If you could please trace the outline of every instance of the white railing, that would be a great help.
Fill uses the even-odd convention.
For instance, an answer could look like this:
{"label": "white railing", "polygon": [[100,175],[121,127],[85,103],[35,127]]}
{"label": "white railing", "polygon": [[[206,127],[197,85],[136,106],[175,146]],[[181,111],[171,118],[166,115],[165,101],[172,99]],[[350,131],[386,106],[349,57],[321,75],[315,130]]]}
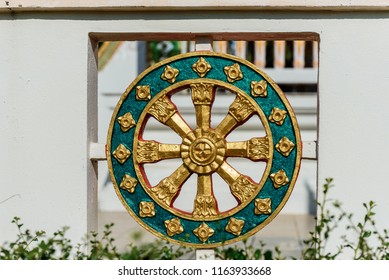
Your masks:
{"label": "white railing", "polygon": [[[296,40],[291,42],[293,46],[292,61],[289,61],[286,54],[287,50],[287,41],[278,40],[274,41],[256,41],[252,42],[244,41],[214,41],[212,45],[214,52],[229,53],[242,58],[251,60],[258,68],[262,69],[279,84],[316,84],[318,71],[318,41],[308,41]],[[184,53],[190,51],[195,51],[195,41],[181,41],[181,52]],[[272,50],[271,54],[267,53],[269,44]],[[286,67],[288,61],[292,67]],[[307,57],[310,63],[305,62]],[[307,46],[309,46],[309,52],[307,52]]]}

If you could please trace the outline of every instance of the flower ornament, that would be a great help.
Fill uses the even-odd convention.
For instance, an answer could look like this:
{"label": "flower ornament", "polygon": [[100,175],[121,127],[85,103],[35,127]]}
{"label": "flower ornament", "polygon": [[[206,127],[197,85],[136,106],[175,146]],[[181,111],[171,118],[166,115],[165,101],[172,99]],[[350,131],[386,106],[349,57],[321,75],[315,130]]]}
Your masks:
{"label": "flower ornament", "polygon": [[276,145],[275,147],[277,151],[283,155],[285,157],[287,157],[291,152],[295,146],[295,144],[286,137],[283,137]]}
{"label": "flower ornament", "polygon": [[194,72],[196,72],[202,79],[212,68],[212,66],[202,57],[200,57],[197,61],[197,62],[192,65],[192,68]]}
{"label": "flower ornament", "polygon": [[232,66],[228,66],[224,67],[224,73],[226,74],[227,78],[227,80],[231,83],[242,79],[243,78],[243,74],[238,63],[234,63]]}
{"label": "flower ornament", "polygon": [[122,144],[120,144],[115,150],[113,153],[113,156],[122,164],[131,156],[131,152]]}
{"label": "flower ornament", "polygon": [[161,76],[161,79],[169,82],[170,83],[174,83],[176,79],[179,74],[179,70],[172,67],[168,65],[164,68],[164,70]]}
{"label": "flower ornament", "polygon": [[287,114],[288,113],[284,110],[274,107],[271,112],[270,116],[269,117],[269,121],[270,121],[278,125],[282,125],[283,124]]}
{"label": "flower ornament", "polygon": [[136,123],[135,122],[131,113],[129,112],[118,118],[118,122],[120,126],[122,131],[125,132],[129,131],[132,127],[134,127]]}
{"label": "flower ornament", "polygon": [[139,205],[139,213],[140,217],[151,217],[155,216],[155,210],[154,203],[152,202],[141,201]]}
{"label": "flower ornament", "polygon": [[255,205],[254,212],[256,215],[265,214],[270,214],[271,212],[271,199],[269,198],[259,198],[255,199]]}
{"label": "flower ornament", "polygon": [[244,220],[240,220],[233,217],[231,217],[225,229],[226,231],[235,235],[238,236],[241,234],[243,228],[245,223]]}
{"label": "flower ornament", "polygon": [[274,187],[277,188],[281,188],[279,187],[286,185],[288,182],[289,184],[289,179],[286,174],[284,170],[282,169],[275,173],[272,173],[270,176],[270,177],[273,182]]}
{"label": "flower ornament", "polygon": [[136,87],[136,100],[146,100],[146,101],[151,99],[151,93],[150,86],[148,85],[141,85]]}
{"label": "flower ornament", "polygon": [[138,182],[136,179],[127,174],[125,174],[123,178],[121,183],[120,184],[120,188],[121,188],[128,191],[128,192],[133,193]]}
{"label": "flower ornament", "polygon": [[260,80],[262,81],[252,81],[251,84],[251,92],[252,96],[257,97],[266,97],[267,95],[267,82],[264,80]]}
{"label": "flower ornament", "polygon": [[170,236],[174,236],[174,235],[182,233],[184,230],[183,226],[182,226],[179,218],[172,218],[174,219],[166,220],[164,223],[165,226],[167,230],[167,234]]}
{"label": "flower ornament", "polygon": [[214,234],[214,230],[207,225],[207,224],[203,222],[200,226],[193,230],[193,232],[202,242],[206,242],[209,238],[210,237]]}

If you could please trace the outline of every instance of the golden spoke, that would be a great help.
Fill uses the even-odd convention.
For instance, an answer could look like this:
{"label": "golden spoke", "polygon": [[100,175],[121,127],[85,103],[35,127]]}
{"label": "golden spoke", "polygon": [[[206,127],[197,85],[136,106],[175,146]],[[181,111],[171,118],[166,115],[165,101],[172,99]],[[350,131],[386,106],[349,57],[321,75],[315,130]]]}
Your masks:
{"label": "golden spoke", "polygon": [[139,165],[140,164],[157,162],[164,159],[180,158],[180,145],[174,144],[162,144],[158,142],[154,141],[145,141],[139,140],[137,147],[137,154],[136,159]]}
{"label": "golden spoke", "polygon": [[253,161],[267,161],[269,158],[269,141],[267,137],[260,137],[256,138],[253,138],[247,141],[237,142],[227,142],[226,156],[235,157],[242,157],[247,158]]}
{"label": "golden spoke", "polygon": [[254,192],[258,192],[259,185],[253,182],[248,176],[242,175],[229,165],[228,163],[224,162],[216,172],[226,181],[229,186],[231,192],[240,204],[243,203],[251,198]]}
{"label": "golden spoke", "polygon": [[223,137],[227,136],[231,132],[233,128],[243,124],[255,111],[255,108],[248,99],[244,98],[238,94],[237,94],[236,98],[229,108],[229,112],[215,130],[217,133]]}
{"label": "golden spoke", "polygon": [[183,138],[192,130],[179,114],[175,106],[168,97],[164,95],[154,102],[150,108],[148,112],[153,116],[160,122],[170,127],[179,135]]}
{"label": "golden spoke", "polygon": [[191,84],[192,99],[195,106],[196,114],[196,122],[198,128],[207,129],[210,127],[211,114],[211,110],[212,104],[214,100],[214,84],[206,83],[197,83],[195,84]]}
{"label": "golden spoke", "polygon": [[212,187],[212,179],[211,175],[200,175],[199,173],[198,178],[197,194],[194,202],[194,206],[193,217],[198,218],[207,218],[219,215],[218,214],[216,198],[213,196]]}
{"label": "golden spoke", "polygon": [[182,165],[177,169],[169,176],[160,181],[155,187],[151,188],[151,191],[154,193],[156,198],[161,202],[165,204],[169,207],[171,207],[175,197],[178,195],[184,182],[189,178],[192,173],[183,165]]}

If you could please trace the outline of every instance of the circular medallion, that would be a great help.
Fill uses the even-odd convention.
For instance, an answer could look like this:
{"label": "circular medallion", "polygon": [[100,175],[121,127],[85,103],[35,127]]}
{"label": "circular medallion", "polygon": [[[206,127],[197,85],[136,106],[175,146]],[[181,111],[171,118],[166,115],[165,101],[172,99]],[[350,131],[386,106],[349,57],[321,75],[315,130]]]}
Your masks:
{"label": "circular medallion", "polygon": [[[248,62],[233,56],[208,52],[194,52],[173,57],[156,64],[146,70],[128,87],[115,108],[109,129],[107,143],[107,157],[110,174],[117,194],[129,213],[145,228],[154,234],[171,242],[194,247],[209,248],[238,241],[253,234],[265,226],[277,215],[288,199],[297,178],[301,159],[301,141],[298,126],[292,109],[281,90],[267,75]],[[153,118],[170,129],[182,139],[181,144],[162,143],[152,140],[145,140],[143,136],[148,118]],[[170,175],[161,179],[157,185],[150,184],[144,166],[172,158],[178,159],[182,164]],[[256,115],[259,119],[263,130],[263,135],[235,142],[228,141],[227,135]],[[231,157],[240,157],[256,162],[264,162],[265,166],[261,179],[257,182],[245,174],[239,172],[226,160]],[[172,100],[173,95],[186,89],[190,94],[196,115],[196,123],[194,127],[189,126]],[[211,125],[211,112],[216,95],[226,92],[234,94],[235,98],[222,120],[215,125]],[[219,176],[225,181],[229,192],[236,201],[236,206],[224,211],[219,209],[224,200],[215,198],[213,180],[214,176]],[[194,201],[190,202],[193,206],[193,211],[177,208],[173,203],[181,194],[183,186],[191,176],[197,177],[197,184],[187,187],[196,189]]]}

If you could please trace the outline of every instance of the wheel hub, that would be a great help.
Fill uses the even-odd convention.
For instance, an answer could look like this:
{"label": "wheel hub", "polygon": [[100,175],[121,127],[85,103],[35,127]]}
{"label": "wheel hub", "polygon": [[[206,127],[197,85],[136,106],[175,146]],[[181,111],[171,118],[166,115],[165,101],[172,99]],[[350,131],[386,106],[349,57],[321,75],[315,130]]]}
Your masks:
{"label": "wheel hub", "polygon": [[226,147],[226,143],[223,137],[222,137],[210,129],[201,129],[197,128],[194,132],[190,132],[183,140],[181,147],[181,156],[185,165],[193,172],[200,174],[207,174],[215,172],[220,166],[223,162],[225,158]]}

